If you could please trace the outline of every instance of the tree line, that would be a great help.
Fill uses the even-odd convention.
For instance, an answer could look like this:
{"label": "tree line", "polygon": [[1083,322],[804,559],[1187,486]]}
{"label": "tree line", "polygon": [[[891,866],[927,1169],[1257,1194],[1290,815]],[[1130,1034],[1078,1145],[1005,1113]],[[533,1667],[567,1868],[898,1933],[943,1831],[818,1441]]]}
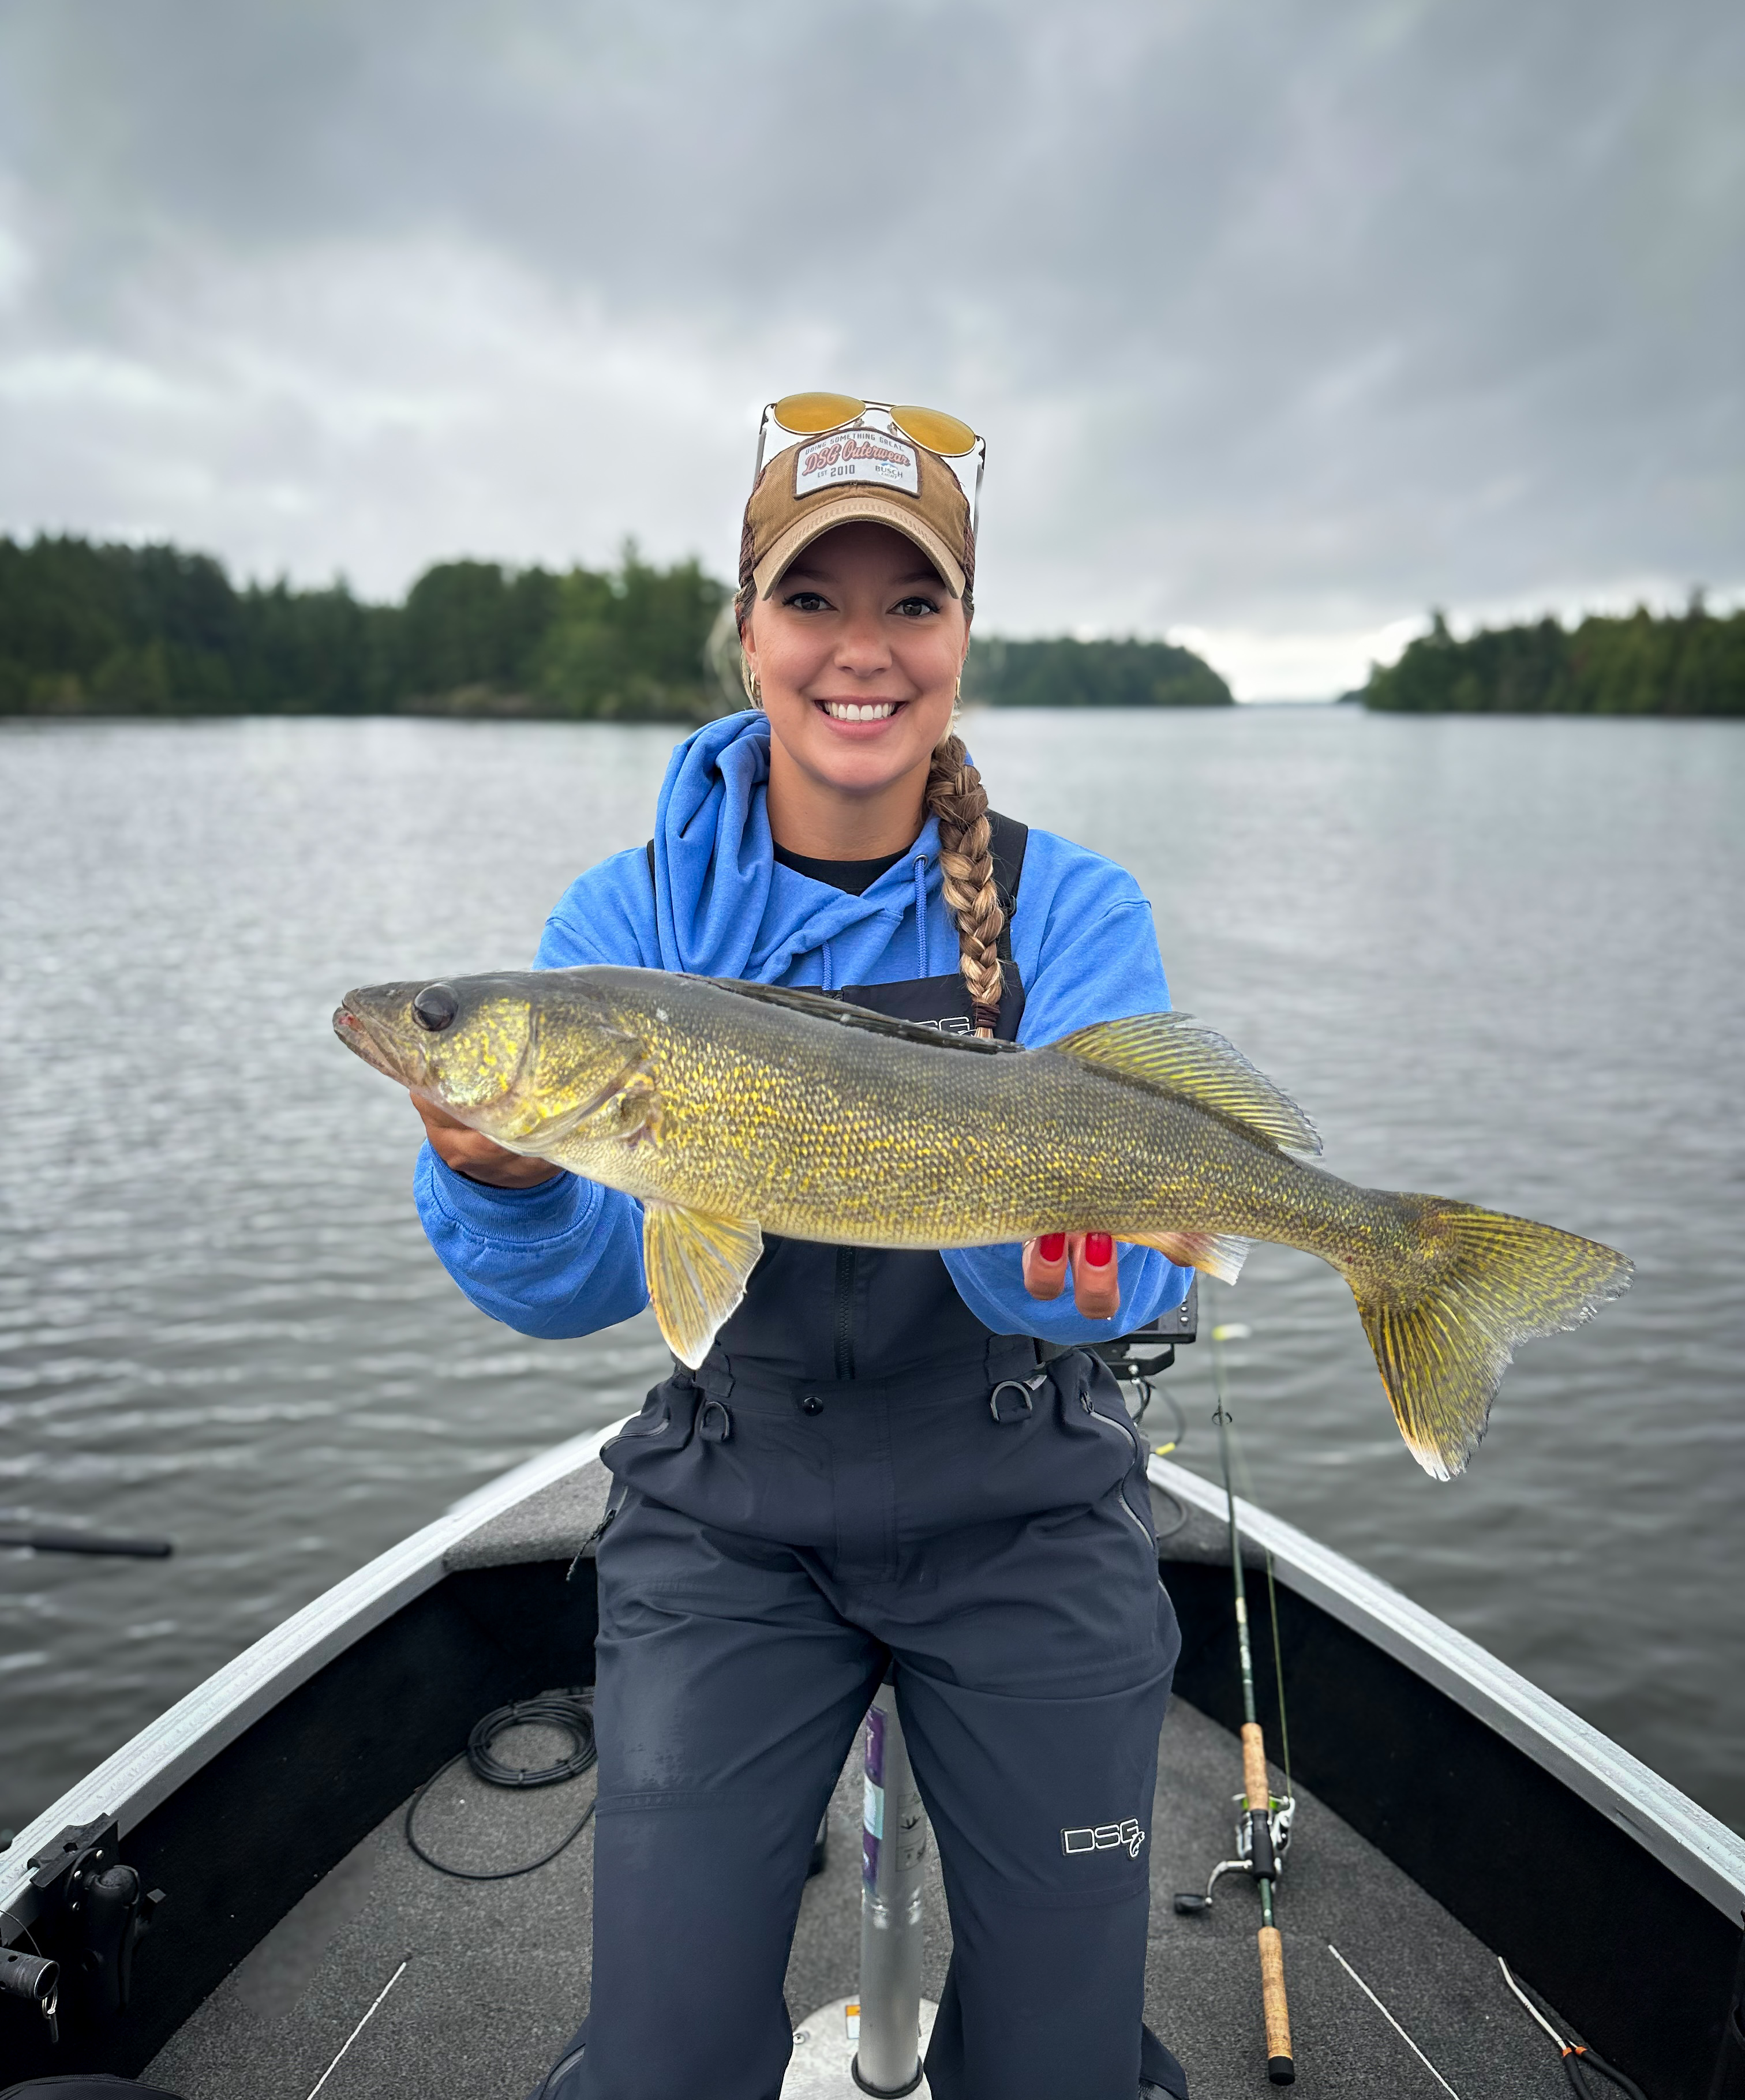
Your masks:
{"label": "tree line", "polygon": [[236,589],[214,558],[165,546],[97,545],[80,539],[40,537],[28,546],[0,537],[0,713],[444,712],[519,713],[639,720],[702,719],[720,709],[721,694],[704,664],[704,649],[727,590],[691,562],[657,569],[628,546],[615,571],[511,570],[494,562],[457,560],[426,570],[399,606],[363,602],[343,585],[299,591],[284,582]]}
{"label": "tree line", "polygon": [[1367,686],[1349,697],[1380,710],[1420,712],[1560,712],[1668,716],[1738,716],[1745,713],[1745,611],[1715,616],[1696,593],[1684,614],[1659,617],[1641,607],[1625,617],[1588,616],[1567,630],[1557,620],[1481,632],[1456,641],[1441,612],[1434,613],[1429,633],[1411,642],[1395,665],[1372,668]]}
{"label": "tree line", "polygon": [[[424,571],[399,605],[364,602],[343,585],[296,590],[285,583],[236,588],[215,558],[166,545],[131,546],[44,536],[27,545],[0,536],[0,714],[441,713],[696,722],[739,704],[728,588],[690,560],[663,569],[645,562],[630,544],[613,571],[519,569],[473,559],[443,562]],[[1149,642],[976,641],[964,684],[966,695],[1000,704],[1093,706],[1228,704],[1232,696],[1219,676],[1190,651]]]}

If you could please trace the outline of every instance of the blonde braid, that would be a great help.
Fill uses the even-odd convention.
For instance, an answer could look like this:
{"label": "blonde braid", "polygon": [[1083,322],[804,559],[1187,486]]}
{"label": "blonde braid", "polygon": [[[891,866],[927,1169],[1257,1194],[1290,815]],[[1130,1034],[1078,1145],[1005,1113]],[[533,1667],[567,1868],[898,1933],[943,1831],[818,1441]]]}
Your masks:
{"label": "blonde braid", "polygon": [[1005,921],[994,878],[987,796],[978,770],[969,763],[961,738],[951,734],[934,748],[926,791],[926,806],[939,822],[943,895],[959,931],[961,971],[970,991],[976,1032],[983,1037],[992,1036],[998,1021],[1003,983],[996,945]]}

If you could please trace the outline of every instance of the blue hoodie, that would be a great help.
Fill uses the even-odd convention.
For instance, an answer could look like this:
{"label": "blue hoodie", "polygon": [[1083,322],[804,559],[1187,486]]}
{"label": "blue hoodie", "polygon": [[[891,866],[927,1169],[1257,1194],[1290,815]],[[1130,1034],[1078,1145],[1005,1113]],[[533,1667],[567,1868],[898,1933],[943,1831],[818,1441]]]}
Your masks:
{"label": "blue hoodie", "polygon": [[[948,973],[957,960],[957,934],[942,896],[937,823],[930,818],[908,853],[859,897],[840,892],[775,862],[766,806],[770,728],[762,713],[746,711],[706,724],[674,749],[657,803],[653,894],[644,850],[621,852],[580,876],[562,898],[543,932],[534,967],[628,964],[829,990]],[[582,1335],[629,1318],[647,1304],[638,1202],[568,1173],[524,1191],[492,1189],[454,1173],[426,1145],[416,1171],[416,1203],[427,1236],[446,1268],[475,1306],[523,1333],[547,1338]],[[1018,1039],[1043,1044],[1089,1024],[1165,1008],[1170,1002],[1148,903],[1131,876],[1114,863],[1048,832],[1031,831],[1011,931],[1013,955],[1027,994]],[[1152,1251],[1120,1246],[1120,1312],[1108,1321],[1080,1317],[1070,1295],[1042,1303],[1023,1287],[1019,1246],[1009,1244],[946,1252],[943,1257],[964,1303],[992,1330],[1073,1344],[1126,1332],[1182,1301],[1191,1275]]]}

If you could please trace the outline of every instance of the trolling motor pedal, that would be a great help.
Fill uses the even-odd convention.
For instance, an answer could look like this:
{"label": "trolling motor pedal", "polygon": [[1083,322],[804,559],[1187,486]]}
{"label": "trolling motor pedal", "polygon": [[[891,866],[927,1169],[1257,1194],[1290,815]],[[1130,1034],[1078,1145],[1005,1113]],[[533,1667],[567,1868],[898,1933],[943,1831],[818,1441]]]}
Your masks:
{"label": "trolling motor pedal", "polygon": [[42,1951],[33,1979],[21,1965],[32,1959],[12,1948],[0,1949],[0,1992],[12,1997],[29,1996],[51,2025],[51,2039],[58,2039],[58,2015],[64,2010],[83,2025],[106,2022],[127,2009],[132,1996],[134,1957],[165,1896],[161,1890],[144,1890],[139,1873],[119,1859],[117,1821],[101,1816],[86,1824],[65,1828],[48,1851],[32,1857],[32,1888],[39,1898],[30,1934]]}

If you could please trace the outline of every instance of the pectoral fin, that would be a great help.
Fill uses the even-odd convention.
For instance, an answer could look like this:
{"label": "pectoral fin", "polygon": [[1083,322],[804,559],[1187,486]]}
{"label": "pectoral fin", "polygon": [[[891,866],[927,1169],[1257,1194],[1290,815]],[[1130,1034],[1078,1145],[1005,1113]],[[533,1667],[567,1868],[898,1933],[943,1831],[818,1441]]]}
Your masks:
{"label": "pectoral fin", "polygon": [[743,1299],[748,1279],[762,1252],[762,1231],[756,1223],[713,1215],[652,1200],[644,1207],[644,1260],[651,1299],[664,1337],[677,1357],[693,1370],[700,1366],[718,1330]]}
{"label": "pectoral fin", "polygon": [[1156,1250],[1177,1265],[1201,1270],[1229,1284],[1236,1282],[1251,1242],[1238,1236],[1183,1232],[1145,1235],[1124,1232],[1123,1238]]}

